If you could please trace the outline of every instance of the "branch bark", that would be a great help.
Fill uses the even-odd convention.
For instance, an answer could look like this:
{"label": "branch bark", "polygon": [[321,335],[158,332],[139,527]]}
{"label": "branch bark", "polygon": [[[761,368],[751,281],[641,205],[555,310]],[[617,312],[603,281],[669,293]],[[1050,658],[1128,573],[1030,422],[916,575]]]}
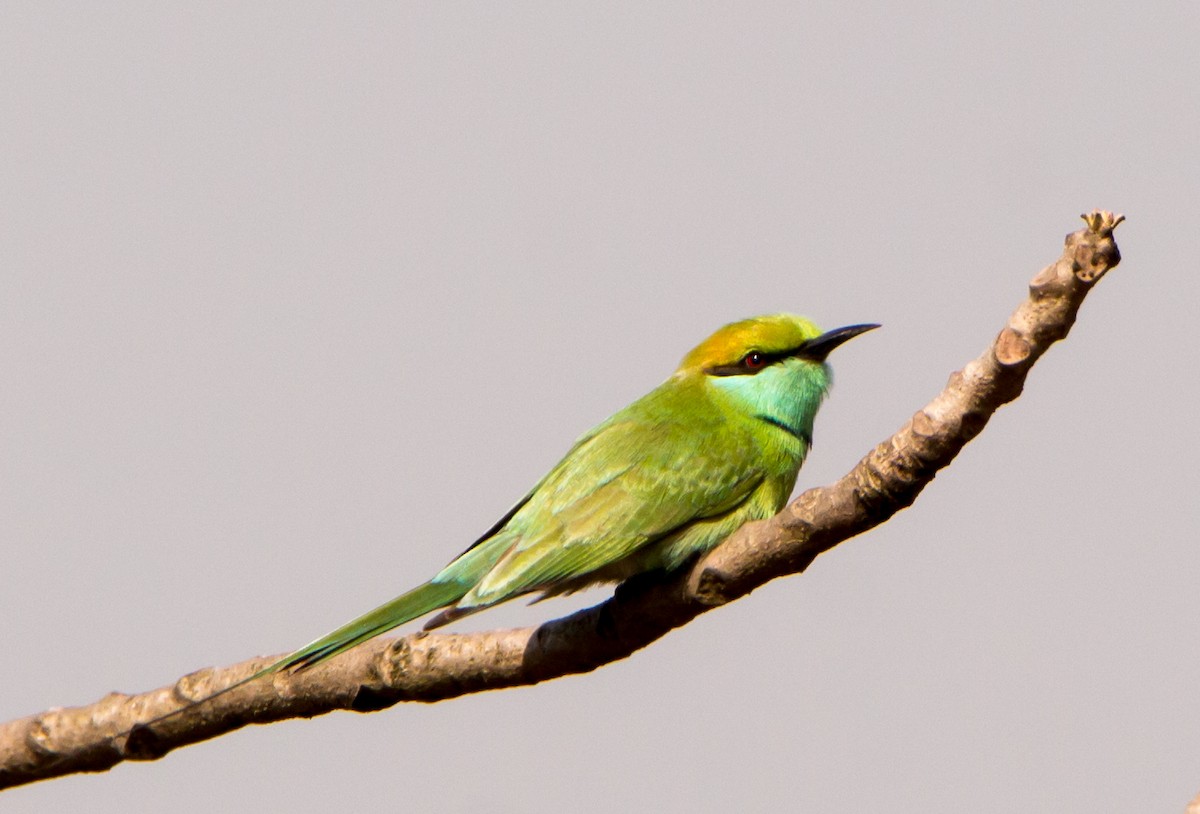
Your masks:
{"label": "branch bark", "polygon": [[1099,210],[1083,216],[1087,227],[1067,236],[1063,255],[1032,279],[1028,295],[984,353],[952,376],[944,390],[833,485],[807,490],[771,520],[748,524],[692,567],[670,576],[636,578],[621,585],[605,603],[535,627],[468,634],[423,633],[369,642],[320,667],[296,674],[281,673],[245,685],[151,725],[141,725],[243,679],[278,658],[258,658],[228,667],[200,670],[167,687],[137,695],[111,694],[91,705],[50,710],[0,725],[0,789],[73,773],[105,771],[123,760],[154,760],[172,750],[254,724],[322,714],[335,710],[374,711],[405,701],[433,702],[476,692],[530,684],[590,670],[624,658],[708,610],[734,600],[777,577],[803,572],[820,553],[881,523],[913,503],[922,489],[980,432],[996,409],[1020,395],[1028,370],[1053,342],[1065,337],[1087,292],[1121,258],[1111,233],[1124,218]]}

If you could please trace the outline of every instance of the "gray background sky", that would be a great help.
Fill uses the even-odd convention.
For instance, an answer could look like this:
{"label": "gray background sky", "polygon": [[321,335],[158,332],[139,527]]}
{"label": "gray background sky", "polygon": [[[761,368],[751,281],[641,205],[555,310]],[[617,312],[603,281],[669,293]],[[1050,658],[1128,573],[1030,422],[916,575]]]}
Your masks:
{"label": "gray background sky", "polygon": [[[161,685],[192,669],[291,649],[427,577],[499,516],[588,427],[664,379],[688,349],[723,322],[759,312],[801,311],[827,327],[876,320],[886,327],[836,354],[837,380],[800,485],[829,482],[900,425],[990,340],[1083,211],[1099,206],[1129,215],[1118,234],[1126,260],[1091,296],[1072,335],[1036,368],[1026,390],[907,513],[820,559],[805,576],[778,582],[593,675],[442,703],[254,728],[144,764],[5,793],[4,811],[348,811],[384,803],[408,811],[1179,811],[1200,788],[1200,643],[1196,631],[1196,238],[1200,231],[1200,12],[1196,4],[759,3],[740,6],[545,4],[503,9],[468,5],[108,4],[105,10],[41,2],[0,7],[0,543],[0,719]],[[533,623],[580,603],[496,609],[463,628]]]}

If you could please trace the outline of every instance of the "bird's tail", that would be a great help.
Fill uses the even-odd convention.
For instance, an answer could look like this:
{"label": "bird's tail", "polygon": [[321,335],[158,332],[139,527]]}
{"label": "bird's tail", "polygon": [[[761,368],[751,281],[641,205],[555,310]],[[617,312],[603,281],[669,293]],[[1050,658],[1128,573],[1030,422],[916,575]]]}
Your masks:
{"label": "bird's tail", "polygon": [[215,692],[137,725],[116,735],[113,739],[129,736],[136,730],[151,726],[177,716],[267,675],[293,668],[299,670],[318,664],[367,640],[434,610],[456,602],[467,593],[467,589],[456,583],[430,581],[352,621],[272,664]]}
{"label": "bird's tail", "polygon": [[263,670],[261,675],[289,669],[304,669],[322,662],[393,628],[457,601],[467,593],[467,589],[458,583],[430,581],[359,617],[287,656]]}

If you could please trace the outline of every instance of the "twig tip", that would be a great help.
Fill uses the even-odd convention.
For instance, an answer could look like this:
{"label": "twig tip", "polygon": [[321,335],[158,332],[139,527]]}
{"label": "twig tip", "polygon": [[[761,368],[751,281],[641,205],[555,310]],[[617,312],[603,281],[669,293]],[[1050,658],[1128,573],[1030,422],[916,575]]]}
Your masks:
{"label": "twig tip", "polygon": [[1109,211],[1096,209],[1089,213],[1085,213],[1080,216],[1086,223],[1090,231],[1102,237],[1109,237],[1118,225],[1125,220],[1125,216],[1121,214],[1115,214]]}

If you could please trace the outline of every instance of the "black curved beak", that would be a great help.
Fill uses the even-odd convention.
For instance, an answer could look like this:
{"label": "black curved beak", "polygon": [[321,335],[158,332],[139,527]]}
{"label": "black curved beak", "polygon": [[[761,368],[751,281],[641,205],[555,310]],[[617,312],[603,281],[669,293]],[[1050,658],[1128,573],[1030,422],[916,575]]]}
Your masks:
{"label": "black curved beak", "polygon": [[863,333],[881,327],[879,324],[858,324],[832,330],[806,342],[795,351],[795,355],[818,362],[824,362],[830,352],[845,342]]}

